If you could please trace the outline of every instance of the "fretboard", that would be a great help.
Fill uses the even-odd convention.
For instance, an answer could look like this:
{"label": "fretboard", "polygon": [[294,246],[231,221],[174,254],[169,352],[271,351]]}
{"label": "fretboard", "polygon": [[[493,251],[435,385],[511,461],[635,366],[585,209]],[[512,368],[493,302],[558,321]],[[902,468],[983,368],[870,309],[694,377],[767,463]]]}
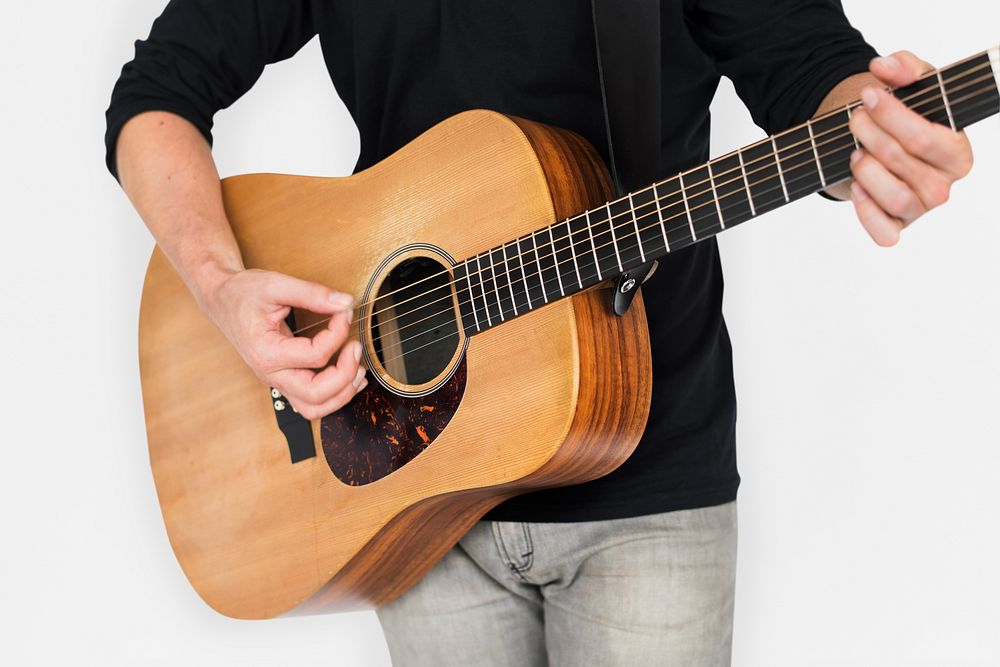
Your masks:
{"label": "fretboard", "polygon": [[[848,126],[852,114],[861,104],[857,102],[714,160],[460,262],[455,268],[455,279],[465,333],[470,336],[636,268],[649,261],[710,238],[727,229],[850,178],[850,155],[859,145]],[[994,49],[925,76],[912,85],[891,92],[906,105],[929,120],[958,130],[1000,112],[1000,49]]]}

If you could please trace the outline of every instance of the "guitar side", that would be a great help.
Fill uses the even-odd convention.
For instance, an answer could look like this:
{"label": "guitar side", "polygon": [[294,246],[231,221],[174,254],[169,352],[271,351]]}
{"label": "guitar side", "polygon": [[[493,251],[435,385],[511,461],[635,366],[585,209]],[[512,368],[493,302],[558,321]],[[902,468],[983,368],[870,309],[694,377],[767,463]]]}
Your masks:
{"label": "guitar side", "polygon": [[[468,378],[464,394],[446,428],[420,455],[388,476],[363,486],[348,486],[334,477],[319,448],[319,422],[312,424],[318,456],[293,464],[276,425],[269,395],[198,308],[158,249],[149,264],[140,320],[140,356],[151,465],[171,544],[188,578],[205,601],[223,614],[246,619],[369,607],[391,601],[424,574],[484,512],[503,499],[534,488],[575,483],[609,472],[631,454],[645,423],[651,391],[648,340],[641,302],[624,318],[612,317],[602,295],[592,291],[555,303],[472,338],[466,353]],[[223,184],[227,210],[248,266],[281,271],[360,295],[378,264],[396,248],[417,241],[436,245],[457,258],[466,257],[607,198],[607,177],[592,150],[574,134],[478,110],[450,118],[375,167],[345,179],[256,175],[229,179]]]}

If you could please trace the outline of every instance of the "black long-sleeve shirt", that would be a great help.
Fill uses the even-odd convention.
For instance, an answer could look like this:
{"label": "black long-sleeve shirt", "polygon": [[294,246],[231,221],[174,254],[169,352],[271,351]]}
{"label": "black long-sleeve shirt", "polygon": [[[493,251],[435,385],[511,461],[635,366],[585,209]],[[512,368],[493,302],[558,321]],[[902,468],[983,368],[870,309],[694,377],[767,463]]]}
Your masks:
{"label": "black long-sleeve shirt", "polygon": [[[191,121],[210,141],[213,114],[233,103],[254,84],[266,64],[288,58],[318,33],[330,77],[360,129],[361,148],[357,171],[381,160],[436,123],[465,109],[487,108],[578,131],[604,153],[605,140],[590,1],[575,0],[171,0],[146,39],[136,43],[136,59],[126,64],[112,94],[106,135],[108,168],[115,174],[115,143],[125,121],[144,110],[167,110]],[[712,239],[671,255],[643,288],[653,355],[653,397],[649,422],[636,452],[621,468],[601,479],[582,485],[532,493],[506,502],[487,516],[501,520],[574,521],[624,517],[718,504],[734,500],[739,482],[735,451],[736,408],[730,343],[721,312],[723,284],[716,243]],[[708,159],[709,107],[721,74],[730,78],[757,123],[771,133],[811,117],[826,93],[847,76],[865,70],[874,52],[848,23],[838,0],[662,0],[662,175],[669,175]]]}

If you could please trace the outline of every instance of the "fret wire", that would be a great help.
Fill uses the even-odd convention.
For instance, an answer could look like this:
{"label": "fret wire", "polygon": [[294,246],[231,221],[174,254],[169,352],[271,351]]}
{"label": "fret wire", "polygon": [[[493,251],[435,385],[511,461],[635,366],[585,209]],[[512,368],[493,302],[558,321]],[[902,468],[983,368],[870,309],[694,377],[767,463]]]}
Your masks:
{"label": "fret wire", "polygon": [[992,71],[994,79],[993,83],[999,95],[1000,93],[1000,46],[997,46],[986,51],[986,56],[989,66]]}
{"label": "fret wire", "polygon": [[[760,141],[743,148],[743,150],[753,148],[770,140],[773,141],[773,138],[789,133],[799,128],[796,127],[777,134],[772,137],[766,138]],[[960,76],[967,76],[980,70],[985,69],[989,69],[991,66],[989,61],[987,61],[961,73]],[[962,61],[955,63],[947,68],[950,70],[960,65],[974,60],[978,58],[985,58],[989,55],[985,52],[981,52],[970,57]],[[297,333],[319,325],[330,318],[326,320],[320,321],[298,330],[294,333]],[[819,120],[828,118],[839,111],[831,111],[813,120]],[[919,96],[926,91],[921,91],[921,92],[902,99],[904,103],[909,100]],[[984,79],[993,79],[992,73],[986,77],[979,79],[971,83],[981,82]],[[935,75],[929,72],[923,80]],[[373,300],[374,301],[390,295],[382,295]],[[423,279],[421,280],[426,280],[430,279],[430,276]],[[796,144],[788,147],[792,148],[799,144]],[[954,80],[954,78],[949,78],[949,82]],[[841,126],[840,128],[836,128],[836,130],[844,129]],[[848,105],[849,112],[852,105]],[[356,308],[359,308],[365,304],[361,304]],[[723,155],[720,159],[727,157]],[[759,160],[764,158],[766,156],[762,156]],[[963,88],[971,84],[966,84]],[[663,181],[666,182],[674,178]],[[833,132],[834,130],[831,130],[827,132]],[[932,102],[935,100],[931,100],[928,102]],[[855,102],[855,107],[858,106]]]}
{"label": "fret wire", "polygon": [[570,217],[565,220],[567,238],[569,239],[569,247],[571,251],[574,267],[576,274],[579,288],[582,290],[584,286],[583,285],[576,254],[575,249],[576,244],[573,238],[573,233],[570,227]]}
{"label": "fret wire", "polygon": [[[821,145],[826,145],[832,143],[837,140],[848,136],[848,132],[841,132],[841,133],[822,143]],[[831,134],[837,131],[842,131],[846,129],[846,126],[841,126],[829,131],[825,134]],[[808,165],[799,165],[801,166],[794,166],[788,173],[804,167]],[[829,156],[833,155],[836,151],[835,150],[828,153],[822,154],[825,156]],[[793,182],[802,178],[809,178],[808,174],[793,180],[790,182]],[[644,218],[650,217],[653,213],[649,213],[642,216]],[[763,168],[760,168],[748,173],[755,173]],[[972,95],[982,94],[984,91],[980,91]],[[805,152],[811,151],[811,149],[807,149]],[[796,154],[797,156],[802,154],[801,152]],[[776,189],[781,189],[779,188],[772,188],[772,191]],[[702,206],[706,206],[708,203],[701,205]],[[764,181],[769,180],[765,178]],[[706,218],[699,218],[702,219],[708,219]],[[789,146],[790,149],[793,146]]]}
{"label": "fret wire", "polygon": [[957,127],[953,116],[951,107],[945,87],[941,72],[940,70],[937,70],[936,75],[947,115],[952,130],[957,132]]}
{"label": "fret wire", "polygon": [[469,271],[468,260],[464,264],[466,273],[465,277],[467,282],[473,316],[477,332],[481,331],[481,329],[478,318],[474,301],[474,294]]}
{"label": "fret wire", "polygon": [[849,124],[852,118],[853,109],[854,107],[850,103],[846,105],[847,116],[848,118],[848,130],[850,133],[853,140],[855,147],[855,149],[860,150],[861,146],[856,136],[851,132],[849,128]]}
{"label": "fret wire", "polygon": [[479,277],[478,281],[480,286],[483,299],[484,308],[487,320],[488,326],[492,328],[492,320],[489,311],[488,302],[485,291],[485,287],[480,257],[482,255],[476,255],[477,270]]}
{"label": "fret wire", "polygon": [[[642,216],[644,219],[650,217],[653,213],[649,213]],[[793,183],[799,178],[793,178],[788,182]],[[797,168],[793,167],[793,168],[789,170],[789,173],[793,172]],[[708,216],[704,218],[699,218],[699,220],[708,220]],[[707,230],[711,230],[711,224],[705,228]],[[701,205],[701,207],[707,206],[707,202],[706,204]],[[833,141],[829,142],[824,142],[823,146],[824,145]],[[838,138],[844,136],[843,134],[838,136]],[[601,247],[605,247],[609,244],[605,244],[605,245]],[[830,153],[827,155],[831,155],[834,153]],[[446,310],[441,312],[448,312]],[[686,226],[685,224],[681,226]],[[409,340],[409,338],[405,340]]]}
{"label": "fret wire", "polygon": [[[963,98],[959,101],[964,101],[967,99],[975,98],[976,96],[981,95],[989,91],[977,91]],[[844,137],[844,134],[839,134],[833,138],[823,143],[824,146],[835,141],[840,138]],[[831,130],[827,133],[831,133],[835,131],[843,130],[845,126],[840,126],[835,130]],[[652,214],[643,214],[643,218],[649,217]],[[826,155],[831,155],[835,153],[835,151],[830,151],[832,152]],[[792,171],[798,167],[793,167]],[[798,180],[797,178],[793,180]],[[849,172],[844,173],[850,173]],[[662,217],[663,216],[657,216]],[[991,78],[993,77],[988,77]]]}
{"label": "fret wire", "polygon": [[[650,216],[653,214],[646,214],[642,217],[645,218]],[[710,225],[706,227],[706,230],[711,230],[711,225]],[[794,167],[788,172],[790,173],[796,169],[796,167]],[[793,182],[798,179],[791,179],[790,183],[791,182]],[[605,247],[609,244],[604,244],[604,245],[600,247]],[[701,205],[701,207],[708,205],[706,204],[708,203]],[[539,272],[540,279],[541,281],[541,273]],[[448,334],[451,335],[455,335],[453,334]],[[707,219],[709,218],[705,218],[703,219]],[[445,312],[447,311],[442,311]],[[420,348],[415,348],[418,349]],[[402,356],[404,355],[399,355]]]}
{"label": "fret wire", "polygon": [[533,305],[531,301],[530,291],[524,267],[524,259],[520,249],[521,240],[525,237],[519,237],[517,240],[517,246],[520,259],[520,268],[525,291],[525,296],[528,310],[533,310]]}
{"label": "fret wire", "polygon": [[678,175],[679,180],[680,190],[686,213],[689,227],[692,237],[692,241],[696,242],[697,238],[695,232],[694,226],[683,180],[683,173]]}
{"label": "fret wire", "polygon": [[[843,138],[849,136],[849,132],[843,132],[843,131],[847,129],[845,125],[842,125],[834,129],[828,131],[823,134],[827,135],[831,135],[835,132],[841,132],[841,133],[834,136],[826,141],[823,142],[822,145],[826,145],[832,143],[838,139]],[[795,154],[789,157],[797,156],[802,154],[802,153],[811,151],[811,148]],[[644,219],[650,217],[653,213],[647,213],[642,216]],[[789,172],[794,171],[800,168],[805,165],[793,167]],[[983,91],[978,91],[969,97],[974,97],[975,95],[979,95],[983,93]],[[763,168],[759,168],[750,173],[755,173]],[[824,155],[833,155],[835,151],[831,151],[830,153]],[[800,145],[806,143],[804,141],[795,145]],[[599,247],[607,247],[607,243]],[[657,199],[660,199],[657,192]],[[795,146],[790,146],[787,148],[792,148]],[[792,179],[795,180],[801,180],[799,179]],[[662,216],[657,215],[661,218]],[[987,78],[992,78],[991,76]],[[706,204],[700,206],[708,205]],[[679,176],[682,178],[682,175]],[[656,212],[659,213],[659,210]],[[653,187],[655,187],[655,183]]]}
{"label": "fret wire", "polygon": [[560,293],[561,296],[566,296],[561,278],[561,274],[559,270],[558,259],[556,247],[554,241],[554,235],[552,232],[553,225],[551,223],[547,229],[550,236],[550,244],[552,248],[552,256]]}
{"label": "fret wire", "polygon": [[[845,132],[843,131],[847,129],[846,126],[842,125],[834,129],[824,132],[824,135],[833,135],[833,133],[838,132],[842,132],[839,134],[837,134],[833,136],[829,139],[823,142],[822,145],[826,145],[832,143],[838,139],[849,135],[849,131]],[[654,190],[654,196],[655,194],[657,200],[655,203],[657,207],[657,216],[658,220],[657,224],[660,224],[659,221],[662,217],[662,213],[658,204],[660,200],[660,198],[657,190]],[[789,157],[792,157],[800,155],[804,152],[806,152],[811,151],[811,147],[805,151],[801,151]],[[972,94],[970,97],[974,97],[978,95],[982,94],[983,91],[976,91],[978,92]],[[763,168],[758,168],[752,172],[748,172],[748,176],[749,174],[750,173],[755,173],[761,170]],[[643,215],[643,218],[649,217],[652,213],[648,213]],[[592,242],[592,248],[596,249],[596,244]],[[802,167],[793,167],[793,172],[796,168],[797,169]],[[600,247],[605,247],[609,244],[605,244]],[[793,148],[796,146],[790,146],[787,148]],[[758,158],[756,161],[763,159],[763,156],[762,158]],[[828,154],[826,155],[831,155],[834,153],[832,152]],[[804,141],[796,145],[801,145]],[[659,184],[654,184],[654,188]],[[665,224],[661,227],[665,229]],[[787,187],[787,182],[786,180],[785,186]],[[988,77],[986,77],[992,79],[992,76]],[[682,175],[678,176],[682,179]],[[743,170],[744,172],[745,170],[745,166]],[[727,182],[728,183],[732,181]]]}
{"label": "fret wire", "polygon": [[[792,143],[787,144],[781,149],[782,143],[778,142],[779,150],[786,153],[782,158],[782,165],[788,191],[792,201],[796,201],[807,194],[822,190],[822,186],[817,164],[809,144],[808,131],[804,124],[797,131],[784,139],[789,142],[796,142],[804,146],[804,150],[793,151],[787,150]],[[801,177],[793,180],[790,175],[794,171],[798,172]]]}
{"label": "fret wire", "polygon": [[[958,101],[965,101],[965,100],[974,98],[985,93],[990,91],[979,91],[975,92],[971,95],[961,98],[962,99]],[[826,142],[824,142],[824,145],[831,143],[837,139],[842,137],[845,135],[841,134],[835,137],[831,140]],[[643,218],[650,217],[648,216],[652,214],[644,214]],[[843,126],[840,127],[835,129],[839,130],[843,129]],[[405,353],[402,354],[397,356],[405,356]],[[832,152],[827,155],[832,155],[835,151]],[[418,336],[423,334],[417,334]],[[453,334],[448,334],[451,335],[455,335]],[[793,170],[795,169],[793,166]],[[833,130],[830,131],[833,132]],[[794,179],[797,180],[799,179]],[[447,298],[449,297],[444,297]],[[423,318],[426,319],[428,318]]]}
{"label": "fret wire", "polygon": [[[653,213],[647,213],[642,216],[643,219],[647,218],[653,215]],[[801,167],[794,167],[787,173],[790,173]],[[841,138],[847,135],[845,134],[841,134],[834,138]],[[830,141],[824,142],[823,145],[825,145],[832,142],[832,140]],[[792,179],[792,180],[788,182],[793,182],[799,179]],[[607,243],[599,247],[607,247]],[[708,218],[699,218],[699,220],[703,220]],[[707,201],[706,204],[701,205],[702,207],[707,205]],[[843,130],[844,129],[842,126],[841,128],[837,128]],[[706,227],[706,229],[710,229],[710,225],[709,227]],[[654,224],[658,224],[660,223],[656,223]],[[829,155],[833,153],[828,154]]]}
{"label": "fret wire", "polygon": [[[842,138],[848,136],[848,133],[843,132],[833,137],[833,138],[823,142],[823,145],[826,145],[834,141],[839,138]],[[838,131],[842,131],[846,129],[846,126],[842,126],[828,131],[824,134],[831,134]],[[641,217],[646,218],[652,215],[652,213],[647,213]],[[802,167],[793,167],[792,171],[793,171]],[[656,194],[658,200],[662,199],[658,195],[658,191]],[[682,179],[684,175],[680,174],[678,178]],[[811,151],[811,148],[810,148],[803,152]],[[609,244],[605,244],[600,247],[605,247]],[[802,152],[794,154],[797,155],[801,155]],[[657,207],[658,209],[657,213],[660,214],[659,207]],[[759,168],[753,172],[760,171],[760,168]],[[658,219],[662,217],[662,215],[658,215]],[[792,148],[795,146],[790,146],[787,148]],[[654,184],[654,188],[659,184]],[[832,151],[831,153],[827,155],[833,155]],[[799,143],[805,143],[804,141]],[[786,188],[787,186],[787,180],[786,182]]]}
{"label": "fret wire", "polygon": [[510,277],[510,270],[508,264],[508,259],[506,253],[507,244],[506,243],[501,246],[501,250],[504,264],[508,274],[508,288],[510,295],[514,312],[514,316],[518,317],[518,311],[512,285],[513,282]]}
{"label": "fret wire", "polygon": [[[967,76],[981,69],[990,67],[990,62],[985,62],[987,63],[978,65],[974,68],[961,73],[961,76]],[[983,53],[982,54],[978,54],[971,57],[962,62],[967,62],[975,59],[984,57],[987,54]],[[310,325],[299,330],[294,333],[298,333],[309,328],[322,324],[322,322],[318,322]],[[961,86],[961,88],[965,88],[974,83],[978,83],[982,79],[978,79],[971,82],[966,83],[965,85]],[[831,132],[842,130],[844,126],[840,126],[840,127],[832,129],[823,134],[833,133]],[[974,97],[977,95],[985,94],[983,93],[987,91],[978,91],[967,97]],[[915,97],[918,95],[913,95],[903,99],[904,102],[913,97]],[[835,112],[830,112],[822,117],[828,117]],[[992,82],[993,76],[989,74],[986,78],[991,79],[991,84]],[[374,302],[383,297],[378,297],[370,302],[366,302],[369,303]],[[932,103],[936,100],[927,100],[927,103]],[[378,311],[376,313],[372,313],[368,316],[370,317],[374,316]],[[951,66],[952,68],[962,63],[956,63],[956,65]],[[592,241],[592,247],[596,248],[596,246]],[[483,292],[485,299],[485,294],[484,290],[480,290]],[[367,304],[361,304],[360,308]],[[763,143],[766,139],[762,141],[757,143]],[[474,292],[470,296],[474,297]],[[477,260],[477,265],[479,265],[478,258]],[[774,139],[772,136],[771,141],[772,139],[772,143]],[[837,135],[841,137],[845,135],[843,135]],[[763,159],[764,155],[762,157],[758,159]],[[471,281],[467,281],[470,283],[471,287]],[[794,147],[793,145],[788,148]],[[793,131],[796,128],[792,128]],[[828,141],[823,143],[829,143]],[[658,216],[662,218],[662,215]],[[388,296],[387,294],[382,296]],[[487,316],[488,314],[488,308],[487,310]],[[422,280],[430,279],[428,278]],[[850,110],[850,107],[847,109]],[[746,148],[753,147],[751,146]],[[965,98],[961,98],[964,100]],[[780,161],[778,164],[780,165]],[[759,170],[754,171],[760,171]],[[774,135],[777,136],[779,135]],[[855,140],[856,142],[856,137]],[[753,144],[756,145],[758,144]],[[655,183],[654,186],[655,188]],[[659,209],[658,212],[659,214]],[[481,272],[481,267],[480,270]]]}
{"label": "fret wire", "polygon": [[722,214],[721,206],[720,206],[715,182],[713,174],[711,160],[707,164],[709,180],[714,201],[720,224],[722,230],[726,230],[726,226]]}
{"label": "fret wire", "polygon": [[[438,340],[444,340],[451,336],[455,335],[453,332],[452,334],[448,334]],[[396,358],[400,357],[405,356],[408,352],[405,352],[392,359],[387,361],[392,361]],[[644,218],[648,217],[653,214],[644,214],[643,217]],[[409,352],[413,352],[420,349],[420,346],[419,348],[414,348],[414,350],[410,350]],[[793,167],[789,172],[793,171],[799,167]],[[432,343],[428,343],[422,346],[423,348]],[[710,225],[709,227],[706,227],[707,231],[711,229]],[[793,183],[796,179],[792,179]],[[541,276],[541,272],[539,272],[539,276]],[[829,143],[828,141],[824,143]],[[708,205],[705,204],[701,206]],[[544,294],[544,288],[543,291]],[[844,135],[839,135],[842,136]]]}
{"label": "fret wire", "polygon": [[744,183],[744,187],[747,193],[748,200],[750,207],[752,216],[756,217],[756,208],[754,203],[745,165],[742,150],[737,150],[742,176]]}
{"label": "fret wire", "polygon": [[545,289],[543,280],[542,267],[535,237],[537,233],[532,233],[531,235],[535,256],[535,261],[538,266],[538,277],[545,305],[549,302],[546,290]]}
{"label": "fret wire", "polygon": [[596,250],[591,222],[589,216],[589,209],[585,214],[587,228],[593,254],[595,261],[595,265],[599,282],[603,280],[601,272],[599,259]]}
{"label": "fret wire", "polygon": [[610,207],[610,202],[607,202],[605,207],[608,213],[608,218],[609,228],[611,235],[617,262],[620,271],[624,272],[619,252],[616,236],[614,232],[615,227],[614,222],[614,217],[612,214]]}
{"label": "fret wire", "polygon": [[662,215],[662,208],[659,204],[660,199],[657,190],[657,184],[653,183],[653,204],[656,208],[656,211],[663,238],[665,245],[666,252],[669,253],[670,249],[669,241],[667,237],[667,232]]}
{"label": "fret wire", "polygon": [[787,204],[790,200],[780,160],[780,156],[777,145],[775,136],[771,136],[771,141],[774,153],[778,174],[781,182],[783,194]]}
{"label": "fret wire", "polygon": [[[780,156],[777,155],[777,148],[773,141],[777,138],[793,132],[799,130],[804,129],[800,126],[798,126],[777,134],[772,137],[767,138],[749,146],[745,148],[751,148],[766,142],[770,141],[775,147],[776,154],[775,155],[775,166],[781,170],[782,180],[785,180],[785,187],[781,189],[783,190],[787,189],[787,181],[784,177],[784,174],[789,170],[782,169],[780,163]],[[975,68],[962,73],[962,76],[966,76],[976,71],[990,66],[987,64],[979,65]],[[790,145],[780,150],[790,150],[802,145],[807,142],[804,140]],[[834,128],[823,133],[825,135],[838,131],[846,129],[846,125],[841,125],[841,126]],[[813,120],[821,120],[827,118],[840,111],[833,111],[823,115]],[[670,180],[681,179],[683,178],[683,173],[671,178],[662,182],[664,183],[670,181]],[[786,157],[795,157],[802,154],[802,152],[798,152]],[[712,161],[713,163],[726,158],[727,156],[723,156]],[[758,162],[768,156],[762,156],[754,160],[754,162]],[[837,136],[840,138],[847,136],[851,136],[853,139],[853,135],[848,134],[842,134]],[[968,60],[978,57],[983,57],[984,54],[979,54],[976,56],[974,56]],[[708,182],[707,179],[697,183],[702,184]],[[647,188],[654,187],[659,184],[654,184],[651,186],[647,186]],[[757,168],[754,172],[749,172],[754,173],[761,170]],[[622,200],[617,200],[611,203],[615,203]],[[992,76],[984,77],[992,79]],[[636,193],[644,191],[642,189]],[[687,171],[695,171],[693,169]],[[613,217],[621,217],[621,215]],[[793,167],[794,170],[798,167]],[[824,142],[825,144],[830,142]],[[906,102],[905,98],[903,101]],[[752,197],[749,198],[752,200]]]}
{"label": "fret wire", "polygon": [[493,260],[493,250],[486,253],[490,263],[490,269],[492,273],[494,285],[494,292],[496,296],[498,309],[500,316],[501,322],[505,322],[505,318],[502,307],[502,301],[500,296],[498,275]]}
{"label": "fret wire", "polygon": [[628,193],[629,206],[637,240],[641,261],[645,265],[646,260],[635,211],[635,207],[632,193]]}
{"label": "fret wire", "polygon": [[824,190],[827,186],[827,183],[820,158],[816,142],[811,120],[807,120],[806,124],[807,126],[813,153],[817,164],[818,173],[820,177],[820,181]]}

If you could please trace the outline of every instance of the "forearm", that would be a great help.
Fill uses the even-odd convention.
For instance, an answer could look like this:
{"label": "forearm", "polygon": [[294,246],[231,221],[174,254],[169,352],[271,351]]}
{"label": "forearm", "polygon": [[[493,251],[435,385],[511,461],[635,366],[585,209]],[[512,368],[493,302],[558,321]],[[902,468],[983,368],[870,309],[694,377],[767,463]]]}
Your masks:
{"label": "forearm", "polygon": [[172,113],[155,111],[136,116],[124,126],[117,143],[117,166],[123,188],[161,248],[199,302],[204,306],[224,279],[243,269],[242,259],[224,210],[218,173],[207,142],[197,129],[186,120]]}
{"label": "forearm", "polygon": [[[359,368],[361,349],[358,343],[347,344],[354,298],[333,292],[327,287],[269,271],[245,271],[240,252],[225,213],[218,174],[208,144],[197,129],[181,117],[167,112],[150,112],[133,117],[123,128],[116,145],[118,175],[128,196],[160,246],[200,304],[262,382],[279,390],[306,418],[318,418],[337,410],[366,386],[364,366]],[[327,326],[310,337],[296,338],[284,320],[292,305],[329,316]]]}

